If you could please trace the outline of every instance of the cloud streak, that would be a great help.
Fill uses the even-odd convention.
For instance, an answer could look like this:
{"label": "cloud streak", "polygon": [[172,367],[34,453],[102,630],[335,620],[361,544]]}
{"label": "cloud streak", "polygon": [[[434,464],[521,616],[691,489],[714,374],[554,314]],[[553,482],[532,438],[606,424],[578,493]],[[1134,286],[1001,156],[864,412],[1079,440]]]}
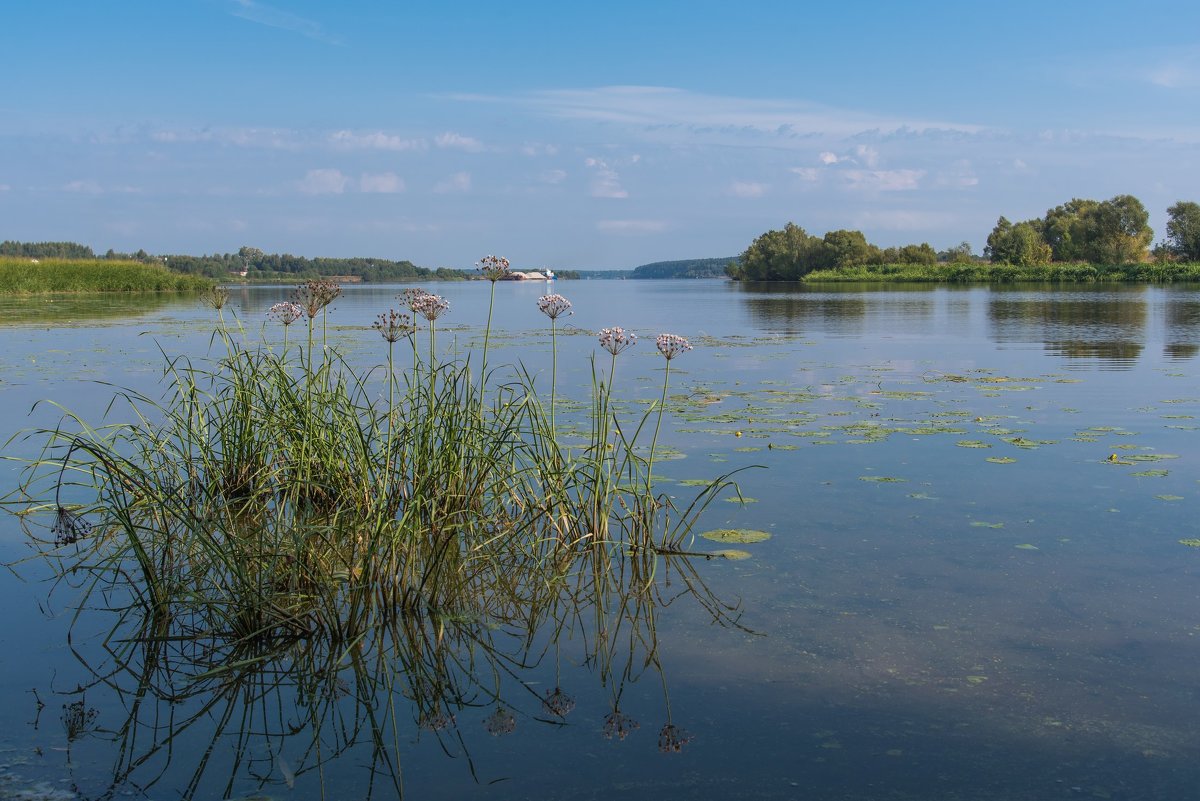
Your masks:
{"label": "cloud streak", "polygon": [[298,34],[307,38],[335,45],[342,45],[342,40],[327,33],[320,23],[274,7],[251,0],[235,0],[230,15],[265,26]]}

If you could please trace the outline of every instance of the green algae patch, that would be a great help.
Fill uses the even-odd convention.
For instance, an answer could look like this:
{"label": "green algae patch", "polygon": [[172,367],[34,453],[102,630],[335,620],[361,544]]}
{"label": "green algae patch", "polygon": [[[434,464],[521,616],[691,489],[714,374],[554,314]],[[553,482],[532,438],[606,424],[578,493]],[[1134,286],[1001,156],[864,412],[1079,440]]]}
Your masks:
{"label": "green algae patch", "polygon": [[1132,473],[1133,476],[1142,477],[1164,477],[1168,475],[1169,471],[1161,469],[1152,469]]}
{"label": "green algae patch", "polygon": [[761,542],[770,539],[772,535],[766,531],[747,529],[716,529],[699,534],[702,538],[717,542],[726,543],[747,544]]}
{"label": "green algae patch", "polygon": [[1015,458],[1009,457],[988,457],[985,461],[996,464],[1011,464],[1017,461]]}
{"label": "green algae patch", "polygon": [[961,440],[956,443],[957,447],[982,449],[991,447],[991,445],[977,440]]}
{"label": "green algae patch", "polygon": [[1179,543],[1186,546],[1200,548],[1200,539],[1195,538],[1179,539]]}
{"label": "green algae patch", "polygon": [[902,483],[908,481],[906,479],[888,476],[860,476],[859,479],[861,481],[877,483]]}
{"label": "green algae patch", "polygon": [[991,523],[983,521],[973,521],[969,524],[973,527],[996,529],[1000,529],[1004,527],[1004,523]]}
{"label": "green algae patch", "polygon": [[1013,546],[1017,549],[1026,550],[1040,550],[1037,546],[1027,543],[1019,544]]}
{"label": "green algae patch", "polygon": [[1160,494],[1153,496],[1157,499],[1170,502],[1179,501],[1184,499],[1183,496],[1174,495],[1168,494]]}

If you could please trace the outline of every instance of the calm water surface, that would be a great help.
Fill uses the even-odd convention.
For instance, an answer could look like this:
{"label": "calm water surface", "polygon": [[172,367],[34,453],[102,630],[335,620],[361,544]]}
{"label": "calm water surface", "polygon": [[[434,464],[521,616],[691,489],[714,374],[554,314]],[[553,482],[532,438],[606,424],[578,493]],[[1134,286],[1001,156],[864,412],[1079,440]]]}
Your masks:
{"label": "calm water surface", "polygon": [[[697,348],[672,363],[668,458],[655,466],[661,490],[686,503],[697,481],[736,469],[745,502],[722,498],[705,511],[700,528],[751,528],[772,533],[745,561],[703,560],[659,566],[659,605],[629,614],[607,670],[592,638],[607,637],[610,623],[572,625],[553,648],[545,631],[533,637],[547,656],[528,668],[500,670],[481,657],[474,667],[502,686],[516,729],[493,737],[495,704],[464,701],[448,727],[423,726],[397,683],[386,755],[355,725],[355,671],[327,676],[331,702],[318,754],[303,723],[315,691],[287,683],[238,702],[258,711],[246,726],[221,724],[222,707],[159,701],[135,711],[136,680],[116,674],[98,685],[89,670],[105,627],[84,612],[71,635],[72,592],[63,586],[51,594],[37,563],[19,565],[0,581],[6,623],[0,629],[0,798],[321,798],[396,797],[427,798],[1184,799],[1200,784],[1200,550],[1179,543],[1197,536],[1200,288],[804,289],[708,282],[558,282],[576,314],[559,322],[559,393],[585,400],[598,328],[621,324],[644,339],[619,359],[616,392],[634,417],[659,393],[663,363],[651,340],[662,330],[686,335]],[[214,312],[191,302],[9,300],[0,303],[5,439],[26,427],[55,425],[66,409],[99,423],[118,386],[157,394],[165,355],[209,353]],[[550,331],[534,305],[544,285],[498,285],[491,364],[526,364],[548,391]],[[364,367],[383,360],[383,343],[368,325],[395,302],[396,287],[348,287],[329,318],[331,340]],[[489,287],[476,283],[435,286],[451,301],[438,344],[463,351],[481,341]],[[286,289],[235,289],[230,307],[249,341],[281,341],[264,314]],[[30,555],[18,522],[6,517],[0,537],[5,562]],[[691,737],[678,752],[660,752],[659,733],[668,720]],[[560,718],[539,701],[560,685],[576,706]],[[611,739],[613,704],[639,726]],[[38,443],[16,438],[4,454],[29,457]],[[18,465],[0,472],[5,493],[16,484]],[[280,721],[282,729],[254,738],[262,720]],[[714,622],[714,598],[737,610]],[[131,738],[126,722],[139,714],[144,730]]]}

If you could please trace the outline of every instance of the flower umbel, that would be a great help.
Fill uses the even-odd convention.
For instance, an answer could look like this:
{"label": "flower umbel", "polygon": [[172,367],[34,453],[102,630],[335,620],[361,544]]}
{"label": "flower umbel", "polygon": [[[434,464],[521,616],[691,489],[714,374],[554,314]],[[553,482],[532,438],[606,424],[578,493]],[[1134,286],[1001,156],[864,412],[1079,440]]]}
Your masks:
{"label": "flower umbel", "polygon": [[605,718],[604,726],[602,732],[604,737],[611,740],[615,737],[620,740],[624,740],[632,731],[640,728],[640,724],[630,716],[623,713],[618,710],[615,710]]}
{"label": "flower umbel", "polygon": [[516,727],[516,720],[512,713],[502,707],[498,707],[494,713],[484,720],[484,726],[488,733],[494,736],[499,736],[506,735],[514,731]]}
{"label": "flower umbel", "polygon": [[657,349],[668,361],[685,352],[692,350],[692,347],[686,338],[678,335],[664,333],[658,336],[656,342]]}
{"label": "flower umbel", "polygon": [[289,326],[304,315],[304,309],[297,303],[284,301],[274,304],[269,310],[267,315],[269,319],[279,322],[285,327]]}
{"label": "flower umbel", "polygon": [[614,356],[636,343],[637,339],[636,335],[626,331],[621,327],[602,328],[598,334],[600,346]]}
{"label": "flower umbel", "polygon": [[503,257],[495,256],[489,254],[475,264],[485,279],[494,282],[505,279],[510,274],[510,263],[508,259]]}
{"label": "flower umbel", "polygon": [[230,295],[228,288],[217,286],[202,293],[200,297],[202,302],[215,310],[220,311],[226,304]]}
{"label": "flower umbel", "polygon": [[420,300],[431,293],[419,288],[408,288],[398,295],[397,297],[409,310],[415,314],[419,313]]}
{"label": "flower umbel", "polygon": [[684,730],[672,724],[666,724],[659,732],[658,746],[660,751],[664,753],[678,753],[682,751],[684,745],[691,741],[692,735]]}
{"label": "flower umbel", "polygon": [[537,304],[540,311],[552,320],[555,320],[559,317],[565,314],[571,314],[570,310],[572,305],[570,301],[563,296],[558,294],[551,294],[539,298]]}
{"label": "flower umbel", "polygon": [[60,505],[57,509],[55,522],[51,530],[54,535],[54,542],[56,546],[72,544],[89,535],[94,527],[90,523]]}
{"label": "flower umbel", "polygon": [[390,310],[378,316],[372,327],[378,331],[387,342],[394,343],[400,339],[415,332],[415,328],[410,315],[394,310]]}
{"label": "flower umbel", "polygon": [[419,297],[414,299],[413,304],[414,312],[423,316],[427,320],[431,322],[435,320],[449,309],[449,302],[441,296],[427,293]]}
{"label": "flower umbel", "polygon": [[555,715],[559,717],[564,717],[575,709],[576,703],[574,699],[557,687],[552,691],[548,691],[542,703],[543,708],[547,713]]}
{"label": "flower umbel", "polygon": [[315,318],[320,311],[332,303],[341,293],[341,288],[337,283],[326,280],[310,280],[299,286],[293,293],[293,301],[300,306],[310,319]]}

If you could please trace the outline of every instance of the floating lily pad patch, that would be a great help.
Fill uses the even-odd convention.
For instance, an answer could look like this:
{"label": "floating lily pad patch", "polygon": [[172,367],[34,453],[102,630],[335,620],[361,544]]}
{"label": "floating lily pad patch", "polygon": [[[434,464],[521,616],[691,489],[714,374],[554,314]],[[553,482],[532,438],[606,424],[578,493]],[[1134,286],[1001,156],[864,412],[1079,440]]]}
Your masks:
{"label": "floating lily pad patch", "polygon": [[730,543],[745,544],[761,542],[770,539],[772,535],[768,532],[749,529],[717,529],[705,532],[700,535],[702,538],[723,543]]}
{"label": "floating lily pad patch", "polygon": [[1170,502],[1178,501],[1183,500],[1182,496],[1167,494],[1160,494],[1153,496],[1157,499]]}
{"label": "floating lily pad patch", "polygon": [[1027,543],[1023,543],[1013,546],[1017,549],[1028,550],[1040,550],[1037,546]]}
{"label": "floating lily pad patch", "polygon": [[1161,469],[1152,469],[1132,473],[1133,476],[1142,477],[1164,477],[1168,475],[1169,471]]}
{"label": "floating lily pad patch", "polygon": [[998,529],[1005,527],[1003,523],[991,523],[983,521],[972,521],[970,525],[974,527]]}
{"label": "floating lily pad patch", "polygon": [[1181,458],[1176,454],[1135,454],[1128,457],[1131,461],[1148,462],[1171,460]]}
{"label": "floating lily pad patch", "polygon": [[980,448],[984,449],[992,447],[991,445],[977,440],[961,440],[956,443],[957,447],[970,448]]}
{"label": "floating lily pad patch", "polygon": [[752,555],[747,551],[735,549],[724,549],[708,552],[709,558],[722,558],[733,561],[739,561],[749,559]]}
{"label": "floating lily pad patch", "polygon": [[859,479],[861,481],[877,483],[900,483],[908,481],[902,478],[887,476],[860,476]]}
{"label": "floating lily pad patch", "polygon": [[1200,548],[1200,539],[1196,538],[1180,539],[1179,543],[1186,546]]}

